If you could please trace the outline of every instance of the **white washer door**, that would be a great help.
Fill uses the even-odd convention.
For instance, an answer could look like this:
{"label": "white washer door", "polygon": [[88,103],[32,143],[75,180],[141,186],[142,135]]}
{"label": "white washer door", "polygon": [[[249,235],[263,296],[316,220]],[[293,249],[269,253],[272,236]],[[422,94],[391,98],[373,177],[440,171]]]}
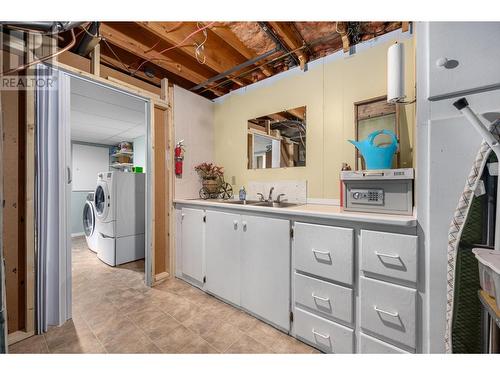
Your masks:
{"label": "white washer door", "polygon": [[83,213],[83,224],[84,232],[86,237],[91,237],[93,234],[95,230],[95,216],[94,209],[91,202],[87,201],[86,201],[84,206]]}
{"label": "white washer door", "polygon": [[103,221],[106,221],[108,217],[110,209],[110,204],[111,204],[108,186],[106,182],[102,181],[99,181],[96,189],[94,198],[95,208],[96,214],[99,219]]}

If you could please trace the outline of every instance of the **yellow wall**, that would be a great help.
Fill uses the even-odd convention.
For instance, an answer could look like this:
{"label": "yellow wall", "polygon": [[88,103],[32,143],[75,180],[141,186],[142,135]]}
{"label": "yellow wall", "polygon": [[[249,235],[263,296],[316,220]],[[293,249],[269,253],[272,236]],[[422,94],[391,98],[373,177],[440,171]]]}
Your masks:
{"label": "yellow wall", "polygon": [[[320,63],[310,67],[307,72],[298,72],[291,71],[262,82],[258,86],[238,91],[228,95],[215,105],[215,162],[225,167],[225,175],[228,182],[235,175],[237,189],[251,181],[308,180],[308,198],[339,198],[339,170],[343,161],[354,167],[354,147],[346,140],[354,138],[354,107],[353,103],[386,94],[386,61],[387,49],[396,39],[388,40],[383,43],[372,43],[371,48],[365,49],[349,57],[331,58],[323,59]],[[253,170],[247,170],[246,149],[247,120],[253,118],[303,105],[307,106],[307,158],[305,167]],[[414,115],[414,105],[408,105],[401,108],[401,133],[402,161],[403,167],[411,167],[413,158],[411,151],[413,143]],[[415,98],[414,56],[413,39],[402,39],[405,46],[406,76],[406,94],[408,99]]]}

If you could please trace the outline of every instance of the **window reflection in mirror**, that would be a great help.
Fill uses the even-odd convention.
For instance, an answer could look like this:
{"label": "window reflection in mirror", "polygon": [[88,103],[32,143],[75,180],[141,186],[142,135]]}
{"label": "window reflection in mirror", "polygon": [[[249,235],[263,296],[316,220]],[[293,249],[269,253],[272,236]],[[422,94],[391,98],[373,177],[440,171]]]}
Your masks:
{"label": "window reflection in mirror", "polygon": [[261,169],[306,166],[306,106],[299,107],[248,120],[247,152],[248,160],[248,169]]}

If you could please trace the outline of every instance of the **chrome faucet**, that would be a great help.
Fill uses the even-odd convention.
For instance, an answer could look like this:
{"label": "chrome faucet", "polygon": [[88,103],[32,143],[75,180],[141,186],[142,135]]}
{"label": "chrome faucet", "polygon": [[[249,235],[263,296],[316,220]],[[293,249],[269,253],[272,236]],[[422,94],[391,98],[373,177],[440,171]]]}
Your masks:
{"label": "chrome faucet", "polygon": [[273,195],[274,187],[271,187],[269,192],[268,201],[271,202],[273,201],[272,197]]}
{"label": "chrome faucet", "polygon": [[288,200],[286,199],[281,199],[281,197],[283,197],[287,194],[282,193],[278,195],[276,199],[276,203],[280,203],[286,201]]}

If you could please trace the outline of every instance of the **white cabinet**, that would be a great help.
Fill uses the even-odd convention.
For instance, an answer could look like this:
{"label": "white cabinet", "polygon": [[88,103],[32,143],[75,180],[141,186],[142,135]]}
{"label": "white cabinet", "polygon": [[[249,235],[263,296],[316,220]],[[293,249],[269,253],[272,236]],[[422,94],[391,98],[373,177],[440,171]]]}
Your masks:
{"label": "white cabinet", "polygon": [[361,269],[366,273],[379,275],[403,280],[413,282],[417,282],[417,236],[381,232],[365,230],[361,230]]}
{"label": "white cabinet", "polygon": [[203,283],[204,245],[204,225],[203,221],[204,215],[204,211],[200,209],[182,208],[181,217],[181,241],[182,251],[181,255],[182,259],[182,274],[199,283]]}
{"label": "white cabinet", "polygon": [[240,215],[217,211],[206,211],[206,279],[205,288],[210,292],[224,299],[237,305],[240,305],[240,272],[241,234],[240,225],[241,217]]}
{"label": "white cabinet", "polygon": [[353,320],[353,290],[348,288],[295,272],[293,277],[294,283],[294,298],[297,306],[308,308],[314,312],[324,315],[335,320],[339,320],[346,324],[352,324]]}
{"label": "white cabinet", "polygon": [[294,231],[294,246],[295,266],[297,270],[347,284],[352,284],[353,266],[353,229],[297,222]]}
{"label": "white cabinet", "polygon": [[288,220],[243,215],[241,223],[242,234],[241,271],[241,306],[260,317],[287,331],[290,329],[289,315],[290,311],[290,221]]}
{"label": "white cabinet", "polygon": [[297,337],[305,341],[327,353],[337,353],[348,354],[353,353],[354,334],[352,329],[315,315],[296,307],[295,312],[295,333]]}
{"label": "white cabinet", "polygon": [[[500,60],[500,46],[498,42],[500,35],[500,22],[429,22],[429,29],[429,91],[429,96],[434,97],[450,93],[455,93],[465,90],[484,87],[489,85],[500,84],[500,70],[497,65]],[[447,61],[443,59],[449,59],[445,66],[438,66]]]}
{"label": "white cabinet", "polygon": [[359,333],[359,353],[364,354],[410,354],[410,353],[387,343],[383,341],[377,339],[363,333]]}
{"label": "white cabinet", "polygon": [[363,277],[360,277],[360,325],[363,330],[370,332],[388,339],[393,342],[401,344],[414,349],[416,346],[416,290],[398,285]]}

